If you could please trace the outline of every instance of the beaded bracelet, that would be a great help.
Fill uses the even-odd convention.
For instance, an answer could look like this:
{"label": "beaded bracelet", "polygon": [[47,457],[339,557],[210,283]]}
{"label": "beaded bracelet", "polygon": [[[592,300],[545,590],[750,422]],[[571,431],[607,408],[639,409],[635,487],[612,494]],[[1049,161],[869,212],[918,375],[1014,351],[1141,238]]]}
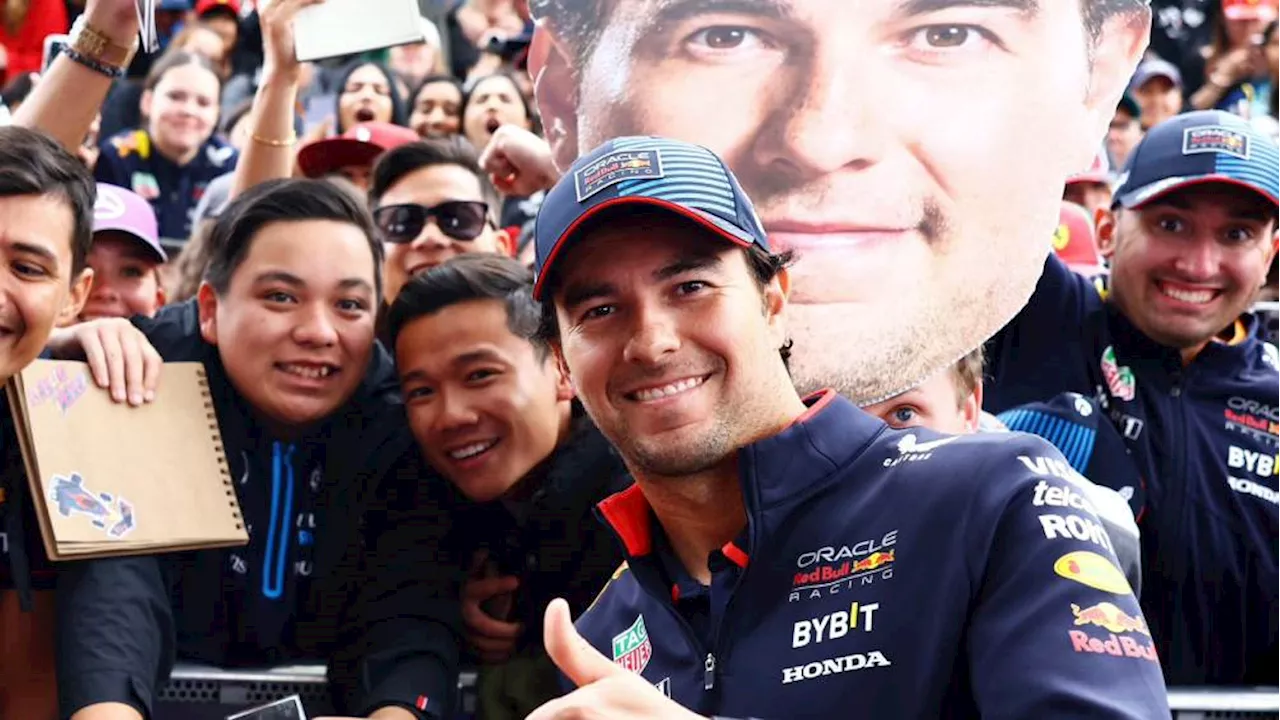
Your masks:
{"label": "beaded bracelet", "polygon": [[65,46],[60,52],[74,62],[113,79],[119,79],[124,77],[126,73],[125,68],[121,68],[108,65],[81,53],[69,46]]}

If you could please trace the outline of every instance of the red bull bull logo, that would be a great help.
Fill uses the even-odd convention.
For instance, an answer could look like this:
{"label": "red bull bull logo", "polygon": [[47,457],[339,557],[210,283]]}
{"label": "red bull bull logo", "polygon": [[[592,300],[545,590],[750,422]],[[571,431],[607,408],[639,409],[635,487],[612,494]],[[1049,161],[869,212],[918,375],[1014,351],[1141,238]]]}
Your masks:
{"label": "red bull bull logo", "polygon": [[830,582],[844,579],[858,574],[875,570],[893,563],[895,558],[895,549],[890,549],[886,551],[876,551],[863,558],[851,561],[847,560],[838,565],[822,565],[810,571],[796,573],[793,582],[793,587],[797,588],[813,584]]}
{"label": "red bull bull logo", "polygon": [[1124,633],[1135,632],[1150,636],[1150,632],[1143,618],[1129,615],[1114,604],[1109,602],[1103,602],[1084,608],[1072,603],[1070,608],[1075,618],[1074,626],[1094,625],[1114,633]]}

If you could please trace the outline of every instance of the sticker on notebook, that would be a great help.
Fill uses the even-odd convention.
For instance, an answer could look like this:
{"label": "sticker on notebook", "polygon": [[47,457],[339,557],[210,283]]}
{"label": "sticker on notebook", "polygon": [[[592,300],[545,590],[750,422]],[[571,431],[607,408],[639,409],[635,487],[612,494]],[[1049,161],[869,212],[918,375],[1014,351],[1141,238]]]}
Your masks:
{"label": "sticker on notebook", "polygon": [[129,533],[136,525],[133,503],[121,497],[114,497],[108,493],[96,493],[85,487],[82,476],[78,473],[73,473],[69,476],[53,475],[53,483],[50,492],[50,499],[57,507],[58,513],[64,517],[83,515],[89,518],[92,526],[105,531],[111,538],[120,538]]}
{"label": "sticker on notebook", "polygon": [[28,402],[34,406],[51,401],[56,403],[63,415],[88,391],[89,383],[86,373],[82,370],[69,372],[66,367],[59,366],[54,368],[49,376],[38,381],[28,395]]}

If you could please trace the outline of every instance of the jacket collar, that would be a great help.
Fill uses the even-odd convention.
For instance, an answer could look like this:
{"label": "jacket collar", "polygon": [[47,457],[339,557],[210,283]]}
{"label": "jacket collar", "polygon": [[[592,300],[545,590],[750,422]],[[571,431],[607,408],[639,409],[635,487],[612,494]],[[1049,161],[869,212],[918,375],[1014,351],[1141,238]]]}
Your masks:
{"label": "jacket collar", "polygon": [[[739,477],[750,525],[756,528],[764,527],[763,514],[772,509],[797,503],[837,480],[837,471],[865,449],[886,426],[831,390],[824,390],[805,399],[807,410],[783,431],[739,449]],[[653,552],[652,511],[639,485],[633,485],[601,502],[597,508],[599,516],[617,535],[629,557],[638,558]],[[758,541],[758,531],[751,541],[754,547]]]}
{"label": "jacket collar", "polygon": [[[1260,355],[1260,335],[1262,324],[1259,318],[1251,313],[1244,313],[1219,337],[1210,341],[1188,365],[1187,370],[1203,368],[1216,372],[1234,373]],[[1144,334],[1112,303],[1107,303],[1107,313],[1111,332],[1124,361],[1135,365],[1161,369],[1168,373],[1180,373],[1184,371],[1180,350],[1162,345]]]}

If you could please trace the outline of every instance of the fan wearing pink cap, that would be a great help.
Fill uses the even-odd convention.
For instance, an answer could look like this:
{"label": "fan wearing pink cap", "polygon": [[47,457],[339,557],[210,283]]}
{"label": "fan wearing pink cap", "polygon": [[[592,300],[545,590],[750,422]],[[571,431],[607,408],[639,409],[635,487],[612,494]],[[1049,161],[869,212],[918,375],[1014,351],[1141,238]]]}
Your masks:
{"label": "fan wearing pink cap", "polygon": [[84,321],[107,317],[154,316],[167,299],[159,278],[159,267],[167,261],[167,256],[158,239],[157,219],[149,203],[131,190],[98,182],[94,214],[93,241],[86,262],[94,272],[90,295],[76,321]]}
{"label": "fan wearing pink cap", "polygon": [[1106,211],[1110,209],[1112,201],[1111,174],[1105,150],[1099,153],[1086,171],[1069,177],[1063,190],[1063,200],[1079,206],[1086,210],[1091,224],[1096,223],[1098,210]]}
{"label": "fan wearing pink cap", "polygon": [[408,128],[386,122],[365,122],[353,126],[340,136],[316,141],[305,146],[298,152],[297,163],[302,174],[310,178],[321,178],[335,173],[354,183],[362,192],[368,189],[370,173],[374,163],[384,152],[419,139],[417,134]]}

